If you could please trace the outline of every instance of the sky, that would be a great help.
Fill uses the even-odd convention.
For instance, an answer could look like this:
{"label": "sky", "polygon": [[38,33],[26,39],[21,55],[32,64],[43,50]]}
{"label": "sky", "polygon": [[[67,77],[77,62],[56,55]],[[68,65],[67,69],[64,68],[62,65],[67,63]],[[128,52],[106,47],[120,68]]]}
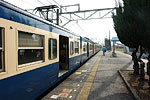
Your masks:
{"label": "sky", "polygon": [[[69,23],[65,26],[63,27],[65,27],[79,35],[87,37],[91,39],[96,42],[103,43],[104,43],[104,38],[109,38],[109,31],[110,33],[110,38],[115,37],[117,36],[115,31],[113,27],[113,22],[112,18],[104,18],[106,19],[87,20],[73,21]],[[15,5],[23,9],[34,9],[35,7],[42,6],[52,5],[56,4],[56,2],[60,5],[64,6],[67,5],[80,4],[80,10],[100,9],[103,8],[112,8],[116,6],[115,0],[4,0]],[[67,8],[67,11],[75,11],[78,9],[74,7],[75,8],[71,7],[73,8]],[[108,12],[104,11],[101,11],[101,16]],[[67,21],[64,19],[62,19],[62,23],[64,23]],[[107,17],[111,17],[111,14],[108,14]]]}

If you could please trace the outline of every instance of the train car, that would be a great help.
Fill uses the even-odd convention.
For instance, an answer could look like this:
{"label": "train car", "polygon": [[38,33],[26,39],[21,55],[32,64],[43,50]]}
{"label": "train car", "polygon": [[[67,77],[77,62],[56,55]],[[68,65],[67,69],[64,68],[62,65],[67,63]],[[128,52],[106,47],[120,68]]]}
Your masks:
{"label": "train car", "polygon": [[[68,30],[42,19],[6,2],[0,0],[0,91],[0,100],[33,100],[36,98],[49,88],[53,86],[59,82],[78,68],[87,60],[93,55],[99,51],[98,46],[89,40],[80,36],[74,34]],[[90,44],[91,46],[92,49],[90,49]]]}

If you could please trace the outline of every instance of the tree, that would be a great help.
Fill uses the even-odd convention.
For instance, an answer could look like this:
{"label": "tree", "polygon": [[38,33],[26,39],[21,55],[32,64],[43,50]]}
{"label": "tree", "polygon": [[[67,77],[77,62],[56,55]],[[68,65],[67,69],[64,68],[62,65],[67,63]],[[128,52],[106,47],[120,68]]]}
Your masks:
{"label": "tree", "polygon": [[133,55],[135,55],[138,50],[139,46],[140,47],[141,53],[139,57],[139,60],[142,55],[143,51],[142,48],[143,48],[149,52],[150,50],[150,45],[147,44],[150,43],[150,9],[150,0],[123,0],[123,7],[120,3],[119,6],[120,7],[116,9],[116,14],[117,15],[113,14],[114,28],[120,41],[121,42],[126,45],[130,47],[131,48],[135,48],[137,49],[133,52],[132,56],[134,59]]}
{"label": "tree", "polygon": [[144,47],[148,52],[150,48],[150,46],[146,44],[150,42],[150,9],[150,0],[123,0],[124,4],[123,8],[120,3],[119,8],[116,9],[117,14],[115,15],[113,14],[114,27],[119,38],[122,43],[130,47],[131,48],[136,48],[140,46],[140,45]]}

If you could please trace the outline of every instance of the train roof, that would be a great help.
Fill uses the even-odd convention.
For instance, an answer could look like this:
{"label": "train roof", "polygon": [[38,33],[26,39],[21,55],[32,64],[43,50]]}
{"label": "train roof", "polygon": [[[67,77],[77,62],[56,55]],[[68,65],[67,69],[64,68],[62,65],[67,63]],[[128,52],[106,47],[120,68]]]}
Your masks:
{"label": "train roof", "polygon": [[[18,21],[21,20],[25,20],[25,18],[25,17],[23,17],[24,19],[21,19],[22,16],[27,16],[26,17],[26,18],[29,17],[28,19],[30,18],[36,20],[37,23],[38,23],[37,21],[39,21],[39,24],[41,22],[52,26],[59,29],[64,31],[68,33],[76,36],[79,37],[79,35],[78,35],[73,32],[72,32],[69,30],[65,28],[54,24],[35,15],[24,10],[16,6],[5,1],[0,0],[0,7],[1,5],[0,12],[0,17],[2,17],[2,18],[10,20],[10,16],[11,17],[19,18],[11,21],[13,21],[28,25],[33,26],[35,27],[37,25],[31,25],[31,22],[30,25],[28,21],[28,23],[26,23],[22,21]],[[36,27],[37,28],[43,29],[43,27]],[[7,13],[8,14],[3,14],[3,12]],[[21,14],[19,17],[18,14]]]}

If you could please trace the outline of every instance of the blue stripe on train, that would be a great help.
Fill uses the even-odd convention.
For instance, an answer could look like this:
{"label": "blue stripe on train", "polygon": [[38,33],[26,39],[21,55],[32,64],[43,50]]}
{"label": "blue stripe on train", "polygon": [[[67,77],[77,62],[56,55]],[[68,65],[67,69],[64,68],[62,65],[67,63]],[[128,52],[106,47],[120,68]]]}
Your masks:
{"label": "blue stripe on train", "polygon": [[75,56],[77,57],[70,58],[69,61],[69,70],[75,69],[73,68],[77,66],[78,68],[80,65],[80,60],[81,56]]}
{"label": "blue stripe on train", "polygon": [[[70,67],[68,72],[63,75],[62,76],[58,78],[59,68],[59,64],[58,62],[56,63],[41,67],[33,70],[16,75],[5,79],[2,79],[0,82],[0,99],[3,100],[10,100],[11,97],[11,100],[33,100],[42,93],[46,90],[54,85],[58,82],[60,81],[67,76],[72,72],[77,69],[80,65],[80,60],[81,56],[77,56],[70,59],[69,60]],[[88,59],[86,58],[85,58],[84,61]]]}
{"label": "blue stripe on train", "polygon": [[52,84],[56,81],[58,73],[59,68],[59,64],[58,62],[56,63],[42,67],[37,69],[22,73],[22,74],[17,75],[4,79],[0,81],[0,99],[3,100],[33,100],[35,97],[36,96],[40,95],[43,91],[44,90],[46,90]]}

